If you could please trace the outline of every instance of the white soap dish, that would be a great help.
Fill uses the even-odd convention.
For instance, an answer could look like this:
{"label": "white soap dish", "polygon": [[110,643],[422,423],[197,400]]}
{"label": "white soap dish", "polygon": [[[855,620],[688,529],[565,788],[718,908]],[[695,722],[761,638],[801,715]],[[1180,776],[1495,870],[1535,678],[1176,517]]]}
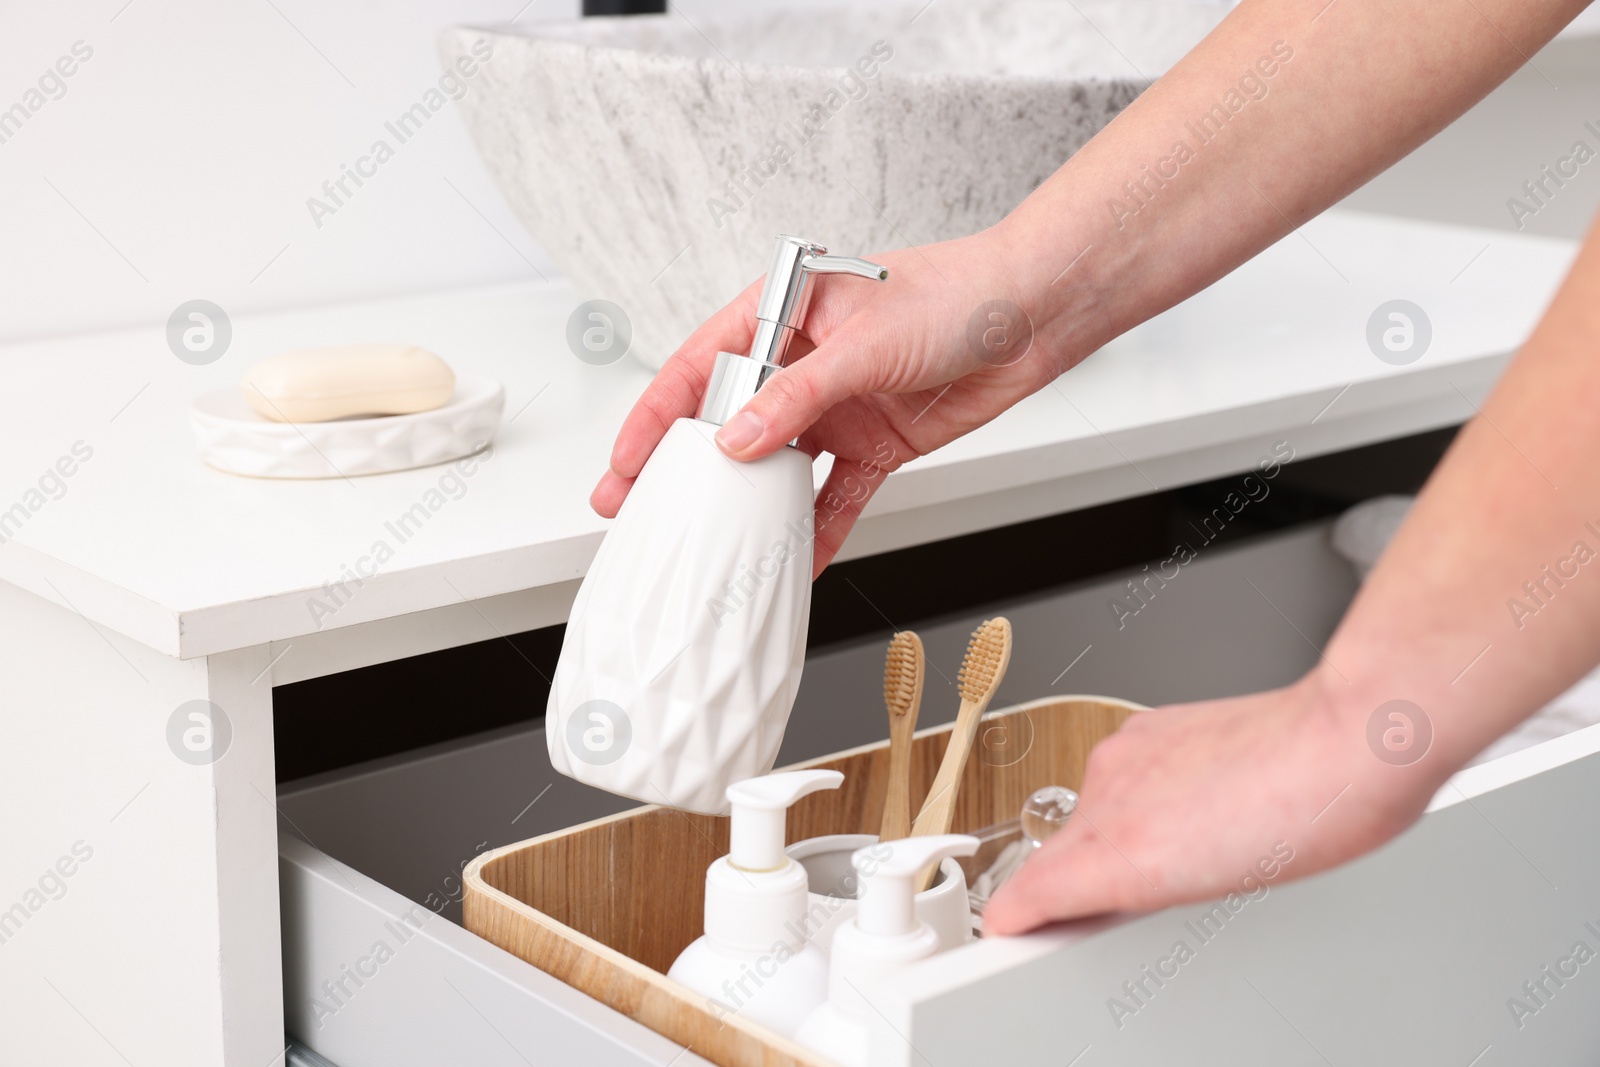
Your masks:
{"label": "white soap dish", "polygon": [[505,395],[503,385],[488,378],[460,375],[450,402],[430,411],[404,415],[356,417],[315,423],[280,423],[266,420],[251,408],[236,386],[197,396],[190,406],[190,421],[205,463],[233,474],[267,478],[314,479],[385,473],[445,462],[480,451],[491,443],[501,418]]}

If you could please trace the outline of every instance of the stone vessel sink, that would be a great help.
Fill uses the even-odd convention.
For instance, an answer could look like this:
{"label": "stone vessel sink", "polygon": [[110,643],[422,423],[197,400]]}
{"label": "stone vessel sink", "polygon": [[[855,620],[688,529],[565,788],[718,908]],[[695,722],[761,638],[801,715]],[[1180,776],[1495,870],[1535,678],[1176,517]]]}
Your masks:
{"label": "stone vessel sink", "polygon": [[862,255],[965,235],[993,225],[1221,19],[1225,9],[1178,0],[920,0],[836,8],[809,4],[791,11],[712,18],[680,13],[445,31],[439,46],[446,67],[478,51],[467,94],[458,103],[483,159],[517,215],[584,296],[620,305],[632,322],[632,354],[656,367],[705,319],[765,271],[777,233],[798,234],[844,254]]}

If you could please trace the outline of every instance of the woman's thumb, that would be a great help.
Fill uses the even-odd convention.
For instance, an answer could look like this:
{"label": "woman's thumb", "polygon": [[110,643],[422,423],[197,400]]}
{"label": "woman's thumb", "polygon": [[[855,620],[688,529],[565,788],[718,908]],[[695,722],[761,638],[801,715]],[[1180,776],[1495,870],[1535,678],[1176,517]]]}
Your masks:
{"label": "woman's thumb", "polygon": [[716,443],[729,457],[748,461],[775,451],[808,430],[829,408],[851,396],[873,391],[866,370],[866,360],[840,358],[837,342],[826,344],[774,375],[734,417],[716,433]]}

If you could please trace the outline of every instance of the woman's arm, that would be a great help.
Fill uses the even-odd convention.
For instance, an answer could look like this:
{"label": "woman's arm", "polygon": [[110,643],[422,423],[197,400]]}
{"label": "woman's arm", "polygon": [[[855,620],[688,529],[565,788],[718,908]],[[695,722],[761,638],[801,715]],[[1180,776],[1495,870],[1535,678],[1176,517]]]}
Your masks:
{"label": "woman's arm", "polygon": [[[798,436],[803,447],[839,458],[818,506],[817,569],[826,565],[886,472],[990,420],[1127,329],[1201,289],[1375,175],[1452,120],[1510,74],[1585,6],[1582,0],[1398,0],[1246,0],[1218,28],[996,227],[970,238],[876,257],[892,267],[888,284],[866,287],[818,279],[804,343],[796,343],[793,365],[775,377],[720,436],[725,452],[743,460],[765,455]],[[747,349],[757,288],[753,286],[688,339],[643,395],[620,432],[608,470],[591,498],[598,512],[611,516],[672,420],[694,413],[716,351]],[[967,340],[969,317],[991,299],[1009,299],[1032,317],[1036,341],[1026,357],[1009,366],[993,366]]]}
{"label": "woman's arm", "polygon": [[[1246,0],[1207,38],[1039,188],[1001,227],[1009,246],[1025,248],[1039,308],[1069,365],[1111,338],[1197,292],[1383,171],[1452,121],[1509,76],[1587,4],[1570,0],[1370,3],[1362,0]],[[1058,283],[1057,274],[1087,246],[1083,259]]]}
{"label": "woman's arm", "polygon": [[[1279,692],[1158,710],[1136,718],[1092,754],[1080,810],[1086,817],[1054,837],[993,899],[985,918],[991,932],[1014,933],[1054,920],[1116,909],[1143,909],[1227,894],[1282,842],[1293,856],[1273,877],[1298,878],[1364,853],[1412,823],[1447,777],[1496,738],[1569,686],[1600,661],[1600,283],[1600,229],[1597,225],[1551,308],[1481,410],[1462,430],[1339,627],[1319,664],[1301,683]],[[1380,709],[1391,701],[1409,701],[1396,720]]]}

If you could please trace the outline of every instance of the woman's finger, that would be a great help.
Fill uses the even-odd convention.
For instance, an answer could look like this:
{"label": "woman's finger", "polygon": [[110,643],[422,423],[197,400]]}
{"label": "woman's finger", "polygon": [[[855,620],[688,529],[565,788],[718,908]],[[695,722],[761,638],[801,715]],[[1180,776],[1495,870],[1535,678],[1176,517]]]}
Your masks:
{"label": "woman's finger", "polygon": [[863,396],[883,389],[886,375],[878,344],[865,332],[847,327],[823,341],[803,358],[793,361],[767,381],[760,391],[716,434],[716,442],[729,457],[746,461],[764,456],[800,437],[833,406],[854,396]]}
{"label": "woman's finger", "polygon": [[889,473],[888,469],[869,460],[865,462],[837,458],[816,499],[814,515],[813,578],[820,574],[834,558],[868,502]]}
{"label": "woman's finger", "polygon": [[985,934],[1004,936],[1025,932],[1051,922],[1108,912],[1136,909],[1155,892],[1117,847],[1090,825],[1081,810],[1072,823],[1045,843],[999,890],[984,909]]}
{"label": "woman's finger", "polygon": [[591,494],[590,501],[591,508],[602,517],[609,518],[615,517],[634,482],[634,478],[624,478],[611,470],[607,470]]}

